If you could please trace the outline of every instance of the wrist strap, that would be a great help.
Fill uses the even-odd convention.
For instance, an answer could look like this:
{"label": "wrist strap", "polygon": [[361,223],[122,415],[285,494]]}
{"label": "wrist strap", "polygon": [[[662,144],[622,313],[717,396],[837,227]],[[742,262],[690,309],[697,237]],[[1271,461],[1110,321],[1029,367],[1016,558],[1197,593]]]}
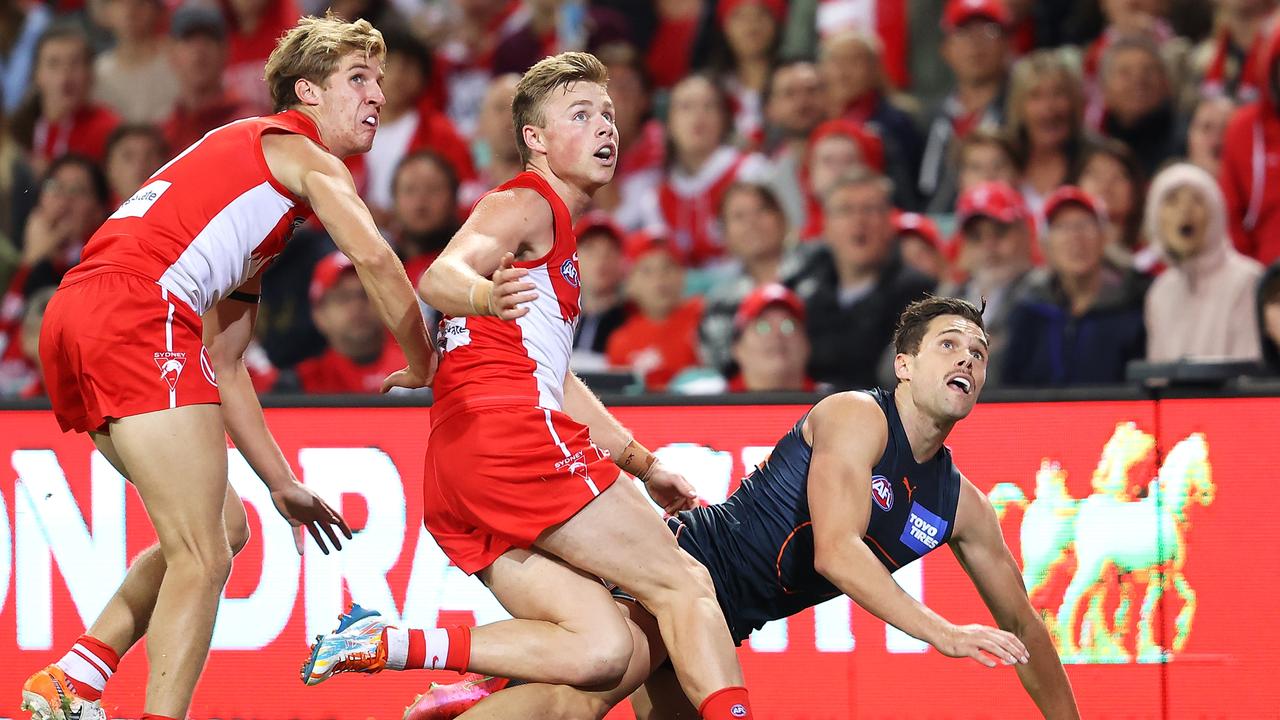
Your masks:
{"label": "wrist strap", "polygon": [[619,467],[635,476],[643,482],[648,483],[650,475],[657,463],[657,457],[636,441],[632,439],[624,449],[618,463]]}

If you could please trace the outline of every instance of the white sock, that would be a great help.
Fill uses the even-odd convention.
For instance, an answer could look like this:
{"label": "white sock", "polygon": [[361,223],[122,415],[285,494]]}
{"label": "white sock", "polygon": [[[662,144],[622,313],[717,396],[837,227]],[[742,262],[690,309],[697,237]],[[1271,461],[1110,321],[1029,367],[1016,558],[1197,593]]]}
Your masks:
{"label": "white sock", "polygon": [[388,627],[384,629],[387,646],[387,669],[398,670],[407,670],[422,669],[435,670],[444,669],[449,649],[448,632],[444,629],[423,630]]}

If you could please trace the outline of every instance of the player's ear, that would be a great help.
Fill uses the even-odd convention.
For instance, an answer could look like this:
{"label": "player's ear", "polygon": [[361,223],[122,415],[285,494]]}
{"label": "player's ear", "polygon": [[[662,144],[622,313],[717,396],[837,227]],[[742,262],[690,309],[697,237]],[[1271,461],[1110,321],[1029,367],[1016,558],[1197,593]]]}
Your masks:
{"label": "player's ear", "polygon": [[522,136],[527,147],[534,153],[546,154],[546,148],[541,138],[542,129],[532,125],[524,125],[522,128]]}
{"label": "player's ear", "polygon": [[295,93],[301,102],[305,105],[315,106],[319,104],[320,87],[305,78],[298,78],[295,82],[294,89]]}
{"label": "player's ear", "polygon": [[897,353],[894,359],[894,367],[896,378],[900,381],[906,381],[911,379],[911,361],[914,356],[904,353]]}

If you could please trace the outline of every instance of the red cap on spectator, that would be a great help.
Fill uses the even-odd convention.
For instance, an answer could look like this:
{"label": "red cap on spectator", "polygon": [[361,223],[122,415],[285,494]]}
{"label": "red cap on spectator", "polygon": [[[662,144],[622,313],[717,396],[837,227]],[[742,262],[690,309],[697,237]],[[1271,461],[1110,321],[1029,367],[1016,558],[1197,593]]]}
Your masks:
{"label": "red cap on spectator", "polygon": [[997,23],[1003,26],[1008,27],[1010,20],[1008,13],[1001,0],[949,0],[944,11],[942,27],[945,31],[949,32],[974,19],[981,19]]}
{"label": "red cap on spectator", "polygon": [[1002,223],[1009,224],[1026,219],[1027,211],[1021,195],[1009,185],[1001,181],[986,181],[975,186],[960,195],[957,201],[956,226],[959,230],[973,217],[988,217]]}
{"label": "red cap on spectator", "polygon": [[322,297],[337,284],[344,273],[348,271],[355,272],[354,267],[349,258],[341,252],[334,252],[319,261],[314,269],[308,295],[312,304],[319,302]]}
{"label": "red cap on spectator", "polygon": [[1082,189],[1076,186],[1067,185],[1060,187],[1048,196],[1045,202],[1044,215],[1046,222],[1051,222],[1057,211],[1068,205],[1076,205],[1092,213],[1100,223],[1105,223],[1105,212],[1101,202]]}
{"label": "red cap on spectator", "polygon": [[751,322],[757,319],[768,307],[781,306],[803,323],[806,315],[804,304],[794,292],[779,283],[769,283],[754,290],[744,298],[735,314],[734,321],[735,331],[741,331]]}
{"label": "red cap on spectator", "polygon": [[833,119],[820,124],[811,132],[806,160],[818,142],[827,137],[834,135],[840,135],[850,138],[858,145],[864,164],[878,172],[884,172],[884,151],[882,141],[876,134],[859,123],[843,119]]}
{"label": "red cap on spectator", "polygon": [[610,236],[619,246],[623,246],[626,235],[622,229],[611,217],[608,213],[598,210],[593,210],[583,215],[574,228],[574,236],[580,239],[586,235],[595,232],[603,232]]}
{"label": "red cap on spectator", "polygon": [[667,252],[678,264],[685,265],[685,260],[681,251],[669,238],[663,235],[646,231],[637,231],[626,237],[624,245],[624,250],[628,260],[633,263],[653,252],[658,251]]}
{"label": "red cap on spectator", "polygon": [[940,252],[943,249],[939,229],[933,220],[922,214],[911,212],[894,212],[893,222],[897,235],[913,234],[923,239]]}
{"label": "red cap on spectator", "polygon": [[775,22],[781,24],[785,18],[787,7],[786,0],[720,0],[717,9],[717,20],[722,28],[729,15],[741,5],[754,4],[764,7],[773,17]]}

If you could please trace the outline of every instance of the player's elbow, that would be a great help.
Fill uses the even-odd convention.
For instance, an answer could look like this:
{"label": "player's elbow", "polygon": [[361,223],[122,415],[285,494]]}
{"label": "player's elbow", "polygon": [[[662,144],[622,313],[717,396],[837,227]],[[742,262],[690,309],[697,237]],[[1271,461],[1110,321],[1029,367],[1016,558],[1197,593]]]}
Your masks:
{"label": "player's elbow", "polygon": [[396,267],[401,264],[399,259],[389,245],[379,237],[351,248],[344,248],[344,252],[348,257],[353,265],[362,275],[376,277],[395,272]]}
{"label": "player's elbow", "polygon": [[836,575],[844,564],[841,558],[843,554],[839,541],[815,535],[814,542],[814,570],[823,577],[834,583]]}
{"label": "player's elbow", "polygon": [[422,301],[433,307],[438,307],[442,300],[438,293],[438,289],[442,286],[443,263],[438,260],[428,267],[418,280],[417,289],[418,294]]}

